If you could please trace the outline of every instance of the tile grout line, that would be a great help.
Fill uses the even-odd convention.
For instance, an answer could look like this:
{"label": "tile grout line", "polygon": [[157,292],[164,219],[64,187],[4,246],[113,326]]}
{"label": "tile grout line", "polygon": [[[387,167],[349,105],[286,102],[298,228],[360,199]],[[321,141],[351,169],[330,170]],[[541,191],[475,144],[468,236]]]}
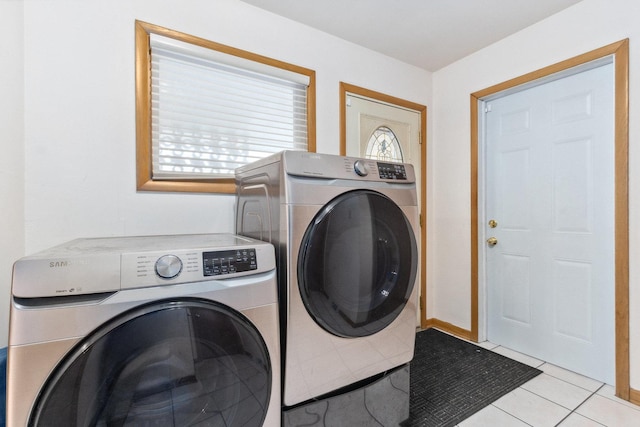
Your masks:
{"label": "tile grout line", "polygon": [[[539,397],[557,405],[564,408],[569,410],[570,412],[556,424],[556,426],[560,425],[562,422],[572,414],[577,411],[577,409],[584,405],[584,404],[601,390],[606,384],[602,383],[595,391],[591,391],[561,378],[556,377],[550,374],[546,374],[558,380],[586,391],[591,393],[575,407],[576,408],[571,409],[551,400],[532,391],[522,388],[525,390]],[[585,417],[601,425],[603,425],[590,418]],[[584,416],[579,414],[577,415]]]}
{"label": "tile grout line", "polygon": [[491,406],[493,406],[497,409],[512,417],[525,424],[528,426],[533,427],[532,425],[521,419],[515,415],[508,412],[494,405]]}
{"label": "tile grout line", "polygon": [[[566,380],[544,372],[541,367],[548,362],[541,361],[541,364],[533,367],[543,372],[539,375],[545,374],[557,380],[589,392],[591,393],[573,409],[567,408],[559,403],[539,394],[525,388],[524,387],[527,383],[522,384],[519,388],[551,403],[565,409],[571,411],[555,425],[557,427],[579,408],[601,390],[607,384],[603,383],[593,391],[591,391]],[[510,413],[492,404],[494,407],[528,425],[525,421]],[[584,417],[600,425],[603,425],[588,417]],[[538,377],[536,376],[528,381],[531,381]],[[577,415],[584,416],[579,414]]]}
{"label": "tile grout line", "polygon": [[[605,385],[604,383],[594,391],[568,414],[557,424],[556,423],[556,427],[558,426],[571,415],[571,414],[576,413],[577,409],[584,405],[584,404],[601,390]],[[578,413],[578,415],[588,419],[600,425],[602,425],[602,424],[588,417],[582,415]]]}
{"label": "tile grout line", "polygon": [[[575,413],[579,416],[587,419],[599,425],[606,427],[607,426],[589,417],[576,412],[581,407],[589,400],[592,398],[608,384],[602,383],[593,391],[574,383],[569,380],[545,372],[541,367],[549,362],[539,360],[534,358],[540,362],[538,365],[529,365],[547,375],[557,380],[589,392],[590,394],[574,408],[570,409],[556,402],[527,389],[522,387],[528,383],[525,383],[518,387],[543,399],[558,406],[569,410],[569,413],[556,424],[556,427],[562,424],[570,416]],[[502,412],[528,425],[529,424],[515,415],[508,412],[496,406],[493,403],[489,405]],[[499,345],[497,345],[492,348],[478,346],[497,353],[495,350],[499,348],[506,348]],[[619,403],[603,394],[602,397],[617,403]],[[524,364],[526,363],[505,355],[504,356]]]}

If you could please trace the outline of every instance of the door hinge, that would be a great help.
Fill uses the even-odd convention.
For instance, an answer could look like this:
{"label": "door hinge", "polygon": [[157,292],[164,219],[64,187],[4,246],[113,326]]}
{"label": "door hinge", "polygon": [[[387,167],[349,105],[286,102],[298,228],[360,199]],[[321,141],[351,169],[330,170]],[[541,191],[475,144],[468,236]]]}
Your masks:
{"label": "door hinge", "polygon": [[422,228],[423,226],[422,214],[419,214],[419,227]]}

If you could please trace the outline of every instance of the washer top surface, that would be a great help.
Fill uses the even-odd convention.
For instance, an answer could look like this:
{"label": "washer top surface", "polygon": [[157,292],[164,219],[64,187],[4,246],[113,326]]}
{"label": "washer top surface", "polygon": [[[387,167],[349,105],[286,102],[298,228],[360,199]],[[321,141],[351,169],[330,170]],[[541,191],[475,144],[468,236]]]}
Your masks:
{"label": "washer top surface", "polygon": [[156,251],[166,251],[188,249],[209,249],[238,247],[265,243],[249,238],[232,234],[189,234],[187,235],[160,235],[93,238],[81,238],[70,241],[22,258],[24,260],[41,258],[62,257],[71,257],[85,255],[95,255],[99,254]]}

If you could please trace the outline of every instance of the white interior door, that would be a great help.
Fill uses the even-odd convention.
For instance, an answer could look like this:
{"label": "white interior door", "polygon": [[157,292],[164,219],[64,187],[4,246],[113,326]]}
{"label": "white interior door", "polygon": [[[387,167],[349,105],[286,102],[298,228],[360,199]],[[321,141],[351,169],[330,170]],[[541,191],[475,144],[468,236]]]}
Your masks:
{"label": "white interior door", "polygon": [[485,103],[486,206],[484,231],[485,239],[495,238],[498,243],[485,245],[487,292],[487,334],[491,341],[613,385],[615,368],[614,287],[614,163],[613,64],[609,63],[524,90]]}
{"label": "white interior door", "polygon": [[[346,155],[356,157],[369,157],[392,161],[394,160],[412,164],[414,168],[416,177],[416,187],[419,210],[421,205],[421,132],[421,113],[418,111],[387,103],[361,96],[347,93],[346,98],[345,120],[346,124]],[[420,313],[417,313],[417,325],[420,325]],[[396,141],[399,148],[399,152],[393,148]],[[420,240],[420,232],[416,229],[417,239]],[[417,248],[421,247],[419,240]],[[383,130],[387,128],[390,132]],[[422,255],[418,258],[422,260]]]}

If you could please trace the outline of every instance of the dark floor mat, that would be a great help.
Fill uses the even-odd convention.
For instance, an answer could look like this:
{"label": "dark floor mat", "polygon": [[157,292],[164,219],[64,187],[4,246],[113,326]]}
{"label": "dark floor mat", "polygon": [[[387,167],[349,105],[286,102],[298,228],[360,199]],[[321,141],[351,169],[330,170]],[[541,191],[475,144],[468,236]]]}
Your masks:
{"label": "dark floor mat", "polygon": [[434,329],[417,332],[415,354],[411,365],[410,418],[401,425],[404,427],[442,427],[453,426],[539,374],[541,371]]}

